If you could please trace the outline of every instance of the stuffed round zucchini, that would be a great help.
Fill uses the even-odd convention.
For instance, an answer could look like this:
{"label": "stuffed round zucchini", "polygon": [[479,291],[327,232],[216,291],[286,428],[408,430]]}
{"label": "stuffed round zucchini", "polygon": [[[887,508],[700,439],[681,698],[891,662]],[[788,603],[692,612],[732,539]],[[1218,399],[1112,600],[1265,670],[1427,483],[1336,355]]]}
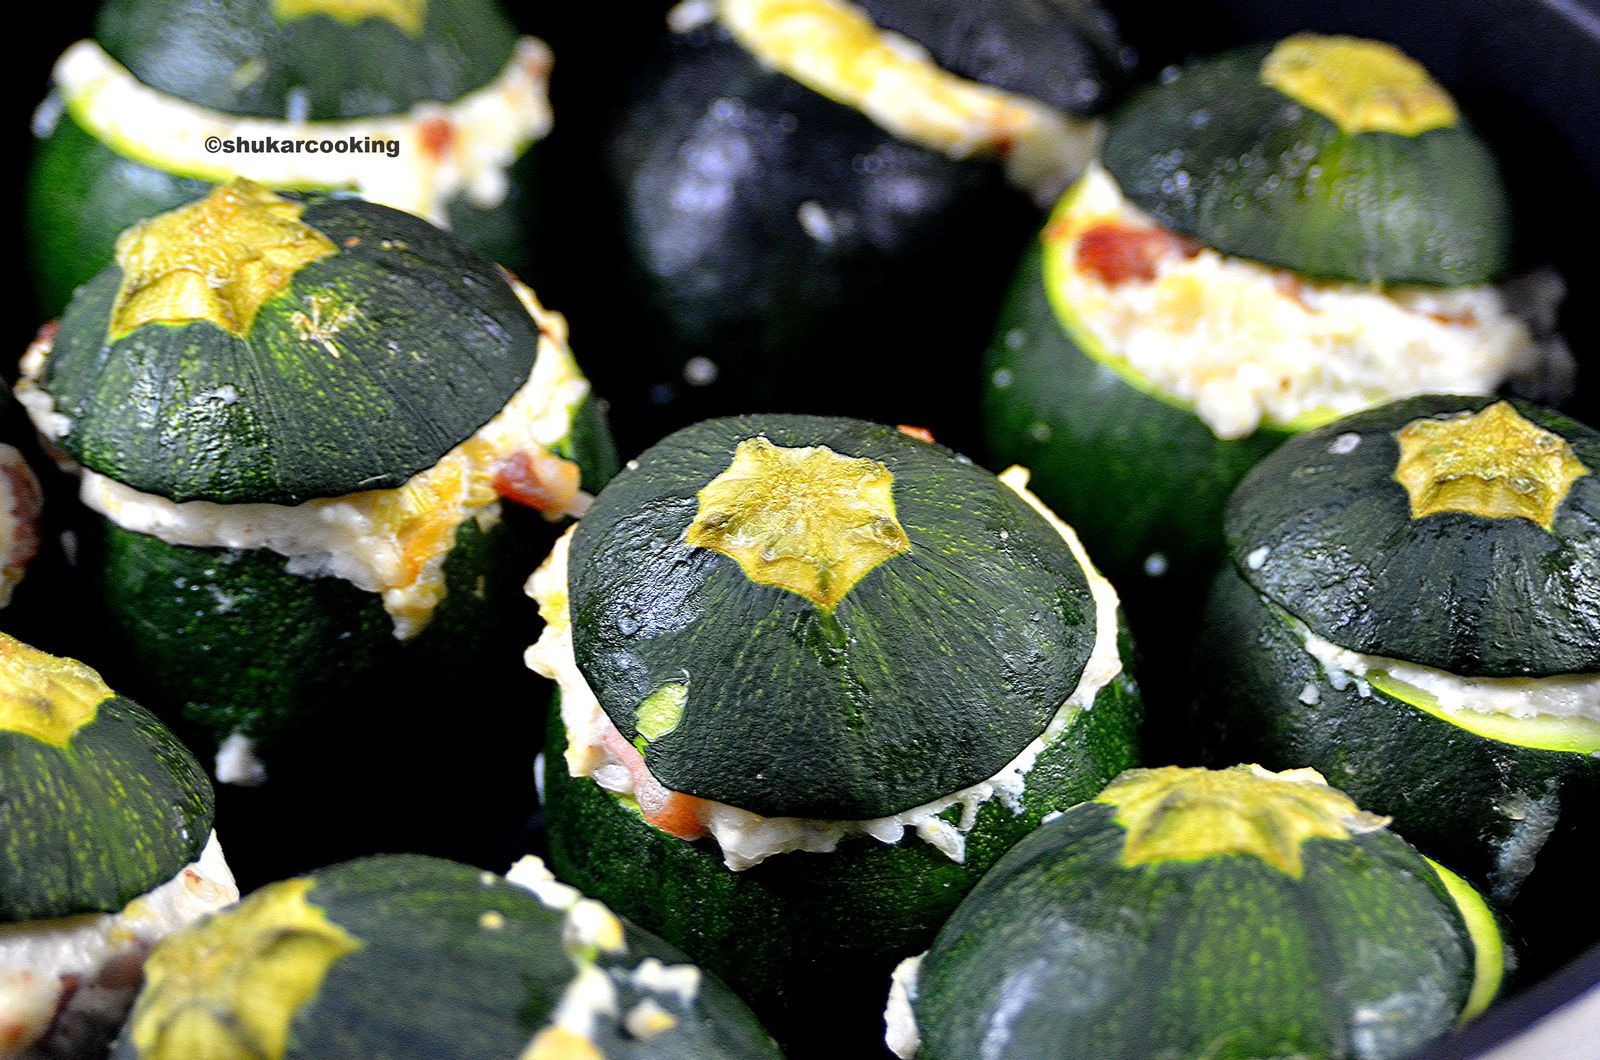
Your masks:
{"label": "stuffed round zucchini", "polygon": [[[514,753],[519,724],[530,747],[538,738],[525,713],[489,690],[511,678],[533,614],[515,588],[553,534],[539,528],[584,504],[615,464],[602,416],[566,344],[565,323],[524,287],[443,231],[403,212],[342,197],[287,197],[239,180],[195,203],[134,226],[119,239],[116,261],[79,292],[58,326],[48,326],[26,356],[18,392],[43,436],[82,471],[81,498],[90,511],[82,562],[127,669],[216,762],[216,778],[227,784],[261,784],[276,757],[326,756],[318,767],[289,770],[314,789],[372,767],[363,784],[394,795],[394,756],[405,749],[440,757],[430,783],[405,782],[424,803],[451,787],[449,746],[471,754]],[[440,725],[436,707],[466,695],[484,697],[473,726]],[[472,766],[467,775],[488,782],[494,771]]]}
{"label": "stuffed round zucchini", "polygon": [[986,360],[984,429],[994,458],[1031,466],[1040,495],[1074,524],[1119,585],[1168,574],[1205,580],[1219,553],[1222,510],[1233,487],[1256,461],[1295,433],[1385,401],[1427,392],[1490,394],[1511,380],[1545,372],[1544,354],[1493,283],[1508,267],[1509,208],[1494,162],[1446,92],[1416,63],[1382,42],[1307,34],[1202,61],[1134,97],[1110,122],[1102,159],[1060,201],[1013,283]]}
{"label": "stuffed round zucchini", "polygon": [[[670,40],[623,107],[605,160],[613,203],[598,220],[614,219],[620,284],[646,311],[636,320],[615,314],[613,292],[588,315],[619,329],[606,345],[636,356],[608,391],[646,379],[674,427],[701,414],[739,412],[774,399],[805,411],[860,412],[872,397],[880,413],[928,424],[919,391],[947,401],[964,392],[940,382],[942,350],[961,348],[951,335],[980,338],[998,292],[967,263],[1011,259],[1037,221],[1033,196],[1047,204],[1092,155],[1099,129],[1089,116],[1105,107],[1124,69],[1110,18],[1087,0],[1056,4],[1003,0],[976,10],[959,0],[695,0],[672,11]],[[597,218],[587,216],[585,235],[594,240]]]}
{"label": "stuffed round zucchini", "polygon": [[1139,703],[1124,663],[1128,649],[1114,589],[1096,572],[1073,533],[1027,492],[1021,468],[999,479],[940,447],[861,420],[768,416],[706,421],[661,441],[608,486],[529,583],[548,624],[528,662],[560,685],[560,712],[552,716],[543,792],[555,871],[681,947],[745,996],[790,1051],[869,1041],[893,962],[922,946],[990,863],[1048,813],[1087,797],[1134,759]]}
{"label": "stuffed round zucchini", "polygon": [[93,39],[69,47],[55,67],[52,91],[34,121],[40,141],[29,180],[28,209],[35,278],[46,315],[58,314],[76,288],[109,263],[118,233],[136,221],[202,196],[214,185],[239,174],[283,190],[349,191],[456,229],[468,244],[513,269],[521,270],[532,191],[529,146],[547,133],[552,122],[546,94],[551,55],[539,40],[518,37],[494,0],[247,0],[225,4],[201,0],[106,0]]}
{"label": "stuffed round zucchini", "polygon": [[1311,769],[1272,773],[1253,765],[1214,771],[1173,768],[1127,771],[1095,799],[1069,810],[1016,845],[963,902],[927,953],[898,968],[887,1014],[889,1043],[904,1058],[1210,1057],[1394,1058],[1410,1055],[1490,1003],[1501,984],[1504,945],[1494,916],[1470,885],[1420,854]]}
{"label": "stuffed round zucchini", "polygon": [[76,661],[49,656],[0,632],[0,863],[0,1057],[102,1055],[133,1000],[145,955],[156,939],[239,897],[212,828],[213,792],[203,769],[175,737],[142,707],[113,693],[96,672]]}
{"label": "stuffed round zucchini", "polygon": [[1482,398],[1429,396],[1398,402],[1335,422],[1291,441],[1252,470],[1229,504],[1226,527],[1229,558],[1207,605],[1202,648],[1200,723],[1212,731],[1223,756],[1314,767],[1370,810],[1393,816],[1396,828],[1422,849],[1457,868],[1502,901],[1513,897],[1538,864],[1548,839],[1573,827],[1590,827],[1600,805],[1600,474],[1600,434],[1535,405]]}
{"label": "stuffed round zucchini", "polygon": [[516,866],[508,879],[451,862],[415,856],[391,856],[355,861],[265,886],[231,909],[169,938],[150,958],[146,985],[114,1055],[122,1060],[331,1060],[471,1058],[475,1060],[597,1060],[602,1057],[671,1060],[777,1057],[778,1052],[743,1003],[661,941],[619,921],[603,906],[558,883],[532,858]]}

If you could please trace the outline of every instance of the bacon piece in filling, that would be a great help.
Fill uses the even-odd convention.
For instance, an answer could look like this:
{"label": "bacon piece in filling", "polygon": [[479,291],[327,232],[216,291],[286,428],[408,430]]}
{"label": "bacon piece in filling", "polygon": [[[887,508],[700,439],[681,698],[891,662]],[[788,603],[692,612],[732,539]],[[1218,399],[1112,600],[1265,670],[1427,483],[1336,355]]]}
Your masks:
{"label": "bacon piece in filling", "polygon": [[1079,270],[1093,275],[1109,287],[1131,281],[1148,282],[1155,279],[1160,262],[1170,257],[1192,258],[1200,252],[1200,244],[1164,228],[1134,225],[1113,221],[1102,221],[1089,226],[1079,237],[1076,249],[1076,263]]}
{"label": "bacon piece in filling", "polygon": [[612,758],[629,770],[633,780],[635,798],[646,821],[665,832],[685,840],[700,839],[708,833],[704,823],[704,812],[709,806],[707,800],[666,789],[650,772],[641,753],[625,739],[612,723],[606,720],[602,739],[603,745]]}
{"label": "bacon piece in filling", "polygon": [[581,472],[577,464],[537,448],[532,450],[520,450],[507,456],[496,468],[493,484],[495,491],[504,498],[550,515],[557,515],[570,511],[581,486]]}

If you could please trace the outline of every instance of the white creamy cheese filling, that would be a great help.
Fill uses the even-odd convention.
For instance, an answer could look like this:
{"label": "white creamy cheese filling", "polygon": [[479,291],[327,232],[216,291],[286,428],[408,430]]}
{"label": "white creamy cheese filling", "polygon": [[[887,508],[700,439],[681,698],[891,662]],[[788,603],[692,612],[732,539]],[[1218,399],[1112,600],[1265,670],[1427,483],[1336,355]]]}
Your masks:
{"label": "white creamy cheese filling", "polygon": [[[296,506],[248,503],[178,502],[136,490],[92,470],[82,469],[81,498],[87,506],[126,529],[183,546],[270,550],[287,558],[289,572],[306,577],[335,576],[382,597],[398,638],[407,639],[423,630],[446,591],[443,568],[459,527],[471,518],[487,529],[500,518],[501,501],[492,484],[501,461],[519,452],[554,461],[548,450],[570,434],[573,415],[590,390],[568,347],[565,319],[543,308],[529,289],[518,283],[515,290],[540,328],[538,352],[528,379],[497,415],[469,439],[399,487],[311,500]],[[17,394],[39,431],[53,441],[72,429],[37,383],[49,347],[36,342],[24,359]],[[588,498],[579,492],[550,517],[581,511]]]}
{"label": "white creamy cheese filling", "polygon": [[[54,94],[42,107],[36,123],[45,133],[62,105],[80,126],[119,153],[176,174],[218,183],[240,175],[275,188],[295,190],[346,190],[444,226],[449,205],[460,197],[478,208],[490,208],[503,201],[509,186],[507,170],[529,144],[548,135],[552,122],[547,89],[552,60],[548,47],[533,37],[519,39],[508,63],[494,81],[452,102],[426,102],[403,114],[334,121],[281,120],[232,114],[202,107],[145,86],[92,40],[77,41],[59,58],[54,71]],[[236,141],[304,139],[355,142],[399,142],[399,156],[392,158],[383,151],[332,153],[250,151],[230,154],[205,147]]]}
{"label": "white creamy cheese filling", "polygon": [[[598,951],[617,957],[627,952],[625,927],[605,905],[558,881],[538,857],[524,856],[506,872],[505,880],[532,892],[547,908],[566,914],[562,943],[578,972],[560,999],[548,1025],[537,1034],[522,1055],[522,1060],[552,1060],[556,1057],[587,1055],[580,1046],[571,1052],[560,1048],[580,1042],[591,1045],[601,1021],[620,1021],[632,1037],[644,1041],[677,1025],[677,1020],[658,1001],[672,1001],[685,1007],[695,1003],[702,983],[702,972],[694,965],[669,965],[649,956],[628,972],[609,972],[596,966],[594,956]],[[616,974],[624,974],[627,986],[648,995],[623,1012]]]}
{"label": "white creamy cheese filling", "polygon": [[[1028,471],[1014,466],[999,478],[1037,510],[1066,541],[1086,578],[1096,607],[1095,643],[1075,689],[1043,732],[995,775],[982,782],[890,817],[850,821],[763,816],[707,799],[704,825],[722,849],[726,866],[733,871],[745,870],[772,856],[793,851],[830,852],[847,836],[868,835],[886,844],[898,843],[909,829],[956,863],[964,860],[966,835],[975,827],[980,808],[996,797],[1016,813],[1021,811],[1027,776],[1041,753],[1061,736],[1083,710],[1091,709],[1097,694],[1123,670],[1118,647],[1118,596],[1109,582],[1095,569],[1075,532],[1026,489]],[[568,596],[568,551],[573,530],[569,528],[528,583],[528,592],[538,603],[547,627],[526,655],[527,666],[560,686],[562,721],[567,733],[566,764],[571,776],[591,779],[617,796],[634,795],[633,773],[608,753],[603,736],[611,724],[575,659]],[[958,807],[960,815],[953,823],[945,814]]]}
{"label": "white creamy cheese filling", "polygon": [[1061,203],[1045,232],[1045,282],[1056,311],[1111,365],[1140,387],[1189,405],[1220,439],[1239,438],[1265,424],[1306,428],[1388,401],[1424,393],[1490,394],[1509,379],[1538,371],[1543,355],[1524,322],[1510,312],[1495,286],[1378,288],[1348,283],[1310,281],[1292,273],[1177,241],[1154,264],[1152,277],[1107,282],[1103,273],[1081,267],[1080,243],[1087,232],[1106,224],[1162,234],[1158,224],[1125,198],[1114,179],[1096,162]]}
{"label": "white creamy cheese filling", "polygon": [[885,1043],[892,1053],[904,1060],[912,1060],[921,1046],[920,1034],[912,1003],[915,996],[924,953],[903,959],[891,975],[891,986],[885,1011]]}
{"label": "white creamy cheese filling", "polygon": [[[85,990],[116,994],[115,998],[95,997],[102,1008],[110,1004],[115,1018],[132,1002],[140,977],[112,967],[120,960],[138,966],[150,946],[172,932],[239,899],[238,889],[213,832],[198,860],[182,869],[174,878],[130,902],[119,914],[92,914],[0,926],[0,1056],[17,1055],[46,1034],[64,1005],[72,1005]],[[74,977],[76,993],[62,980]]]}
{"label": "white creamy cheese filling", "polygon": [[897,33],[877,27],[861,9],[843,0],[686,0],[669,15],[669,26],[682,33],[715,19],[761,64],[796,80],[824,96],[860,112],[890,134],[956,160],[977,157],[1000,157],[1013,184],[1031,193],[1041,206],[1047,206],[1095,155],[1099,140],[1099,123],[1060,112],[1035,99],[972,81],[941,69],[924,47]]}
{"label": "white creamy cheese filling", "polygon": [[1342,690],[1354,683],[1361,695],[1369,695],[1373,681],[1390,682],[1425,694],[1431,703],[1449,715],[1476,714],[1518,719],[1550,718],[1600,721],[1600,674],[1568,674],[1543,677],[1464,677],[1442,670],[1397,659],[1359,653],[1325,640],[1296,621],[1307,652],[1320,663],[1334,688]]}

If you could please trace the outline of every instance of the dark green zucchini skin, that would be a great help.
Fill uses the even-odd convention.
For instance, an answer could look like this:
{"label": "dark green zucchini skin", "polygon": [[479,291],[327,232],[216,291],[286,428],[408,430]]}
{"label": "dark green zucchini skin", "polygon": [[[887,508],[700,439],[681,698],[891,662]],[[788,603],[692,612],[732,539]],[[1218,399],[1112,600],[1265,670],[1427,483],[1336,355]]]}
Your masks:
{"label": "dark green zucchini skin", "polygon": [[[398,114],[426,101],[452,102],[494,80],[510,59],[517,34],[494,0],[432,0],[422,32],[414,37],[379,17],[348,24],[321,14],[280,21],[270,0],[239,0],[221,4],[203,0],[111,0],[100,9],[94,39],[145,85],[188,102],[227,113],[282,119],[293,98],[313,122]],[[204,195],[210,185],[115,152],[63,113],[35,146],[27,187],[27,222],[35,288],[42,316],[55,317],[67,306],[73,291],[109,264],[117,234],[134,222]],[[511,189],[503,203],[485,210],[461,199],[449,205],[449,223],[469,245],[514,271],[526,275],[532,267],[524,236],[537,222],[531,151],[523,154],[509,174]],[[261,73],[246,83],[236,75],[240,67],[254,59]]]}
{"label": "dark green zucchini skin", "polygon": [[19,733],[0,730],[0,925],[94,913],[117,913],[136,897],[165,883],[198,858],[211,832],[214,812],[213,790],[204,770],[171,732],[143,707],[117,695],[98,704],[96,718],[72,734],[64,748]]}
{"label": "dark green zucchini skin", "polygon": [[590,780],[569,776],[561,758],[567,739],[557,711],[552,709],[543,790],[551,863],[557,874],[685,950],[698,964],[720,976],[749,1002],[790,1056],[873,1055],[882,1049],[882,1002],[896,961],[925,947],[948,914],[995,860],[1050,813],[1089,797],[1137,757],[1138,695],[1125,670],[1034,764],[1019,814],[993,798],[979,812],[976,828],[967,834],[966,861],[958,864],[911,834],[891,847],[866,837],[846,838],[832,854],[784,853],[742,872],[728,871],[714,839],[688,843],[656,829]]}
{"label": "dark green zucchini skin", "polygon": [[[1225,529],[1231,561],[1250,583],[1325,639],[1353,651],[1411,661],[1462,676],[1533,677],[1600,671],[1600,434],[1560,414],[1513,398],[1509,404],[1528,421],[1567,440],[1575,457],[1590,471],[1571,484],[1549,530],[1524,518],[1487,518],[1451,510],[1412,520],[1409,496],[1394,476],[1399,455],[1395,432],[1417,418],[1483,410],[1497,398],[1434,395],[1404,400],[1353,415],[1301,435],[1255,467],[1229,503]],[[1349,452],[1334,451],[1333,442],[1344,434],[1360,439]],[[1247,557],[1261,549],[1262,562],[1252,566]]]}
{"label": "dark green zucchini skin", "polygon": [[1304,875],[1299,880],[1245,853],[1125,867],[1120,860],[1125,833],[1112,806],[1088,802],[1031,834],[1002,859],[955,912],[922,962],[914,1006],[925,1060],[954,1060],[981,1055],[999,1058],[1126,1058],[1164,1056],[1368,1058],[1406,1056],[1453,1028],[1473,982],[1473,941],[1444,886],[1426,861],[1397,836],[1379,830],[1344,840],[1313,838],[1303,843]]}
{"label": "dark green zucchini skin", "polygon": [[[284,1060],[358,1060],[378,1056],[402,1060],[453,1057],[514,1060],[550,1021],[577,968],[562,946],[564,913],[548,908],[527,890],[464,865],[417,856],[388,856],[349,862],[316,872],[305,900],[362,945],[333,962],[315,995],[293,1015]],[[600,955],[598,965],[617,987],[621,1012],[649,996],[679,1020],[677,1026],[646,1041],[630,1038],[616,1016],[598,1019],[594,1043],[606,1057],[671,1059],[777,1057],[776,1049],[742,1002],[718,981],[705,976],[693,1004],[640,990],[628,981],[628,972],[646,957],[674,966],[685,963],[678,951],[647,933],[627,925],[625,955]],[[115,1056],[132,1060],[142,1055],[125,1033]],[[500,927],[486,931],[481,918],[498,914]]]}
{"label": "dark green zucchini skin", "polygon": [[1170,80],[1144,88],[1120,108],[1109,125],[1102,159],[1130,199],[1164,224],[1224,253],[1288,268],[1305,275],[1377,284],[1457,285],[1490,282],[1504,274],[1510,259],[1510,206],[1492,156],[1464,121],[1411,136],[1387,132],[1344,133],[1333,121],[1261,82],[1260,67],[1269,47],[1254,45],[1195,63]]}
{"label": "dark green zucchini skin", "polygon": [[[35,145],[26,190],[28,244],[34,287],[42,317],[57,317],[71,301],[73,293],[111,263],[117,235],[132,224],[204,196],[213,186],[205,181],[170,173],[143,161],[120,154],[83,129],[69,113],[61,113],[51,131]],[[508,196],[499,205],[485,209],[460,198],[448,207],[449,228],[467,245],[518,274],[529,275],[534,265],[526,232],[537,225],[538,200],[534,182],[538,147],[529,147],[510,168]]]}
{"label": "dark green zucchini skin", "polygon": [[[1082,350],[1055,313],[1044,285],[1041,243],[1037,241],[1025,257],[1004,303],[985,361],[983,424],[991,465],[1022,464],[1032,471],[1030,488],[1077,530],[1091,554],[1113,582],[1136,598],[1142,591],[1164,597],[1175,580],[1204,586],[1221,555],[1223,510],[1233,489],[1255,463],[1291,436],[1285,431],[1265,426],[1240,439],[1220,440],[1196,414],[1136,389],[1113,369]],[[1146,566],[1153,554],[1164,558],[1165,565]]]}
{"label": "dark green zucchini skin", "polygon": [[[1339,689],[1305,647],[1285,615],[1229,566],[1218,575],[1207,607],[1200,645],[1198,716],[1213,761],[1253,761],[1273,769],[1313,767],[1369,811],[1393,817],[1393,828],[1430,856],[1458,871],[1502,904],[1514,899],[1531,873],[1562,872],[1562,866],[1547,866],[1540,852],[1549,837],[1582,824],[1589,829],[1600,801],[1600,760],[1586,754],[1520,746],[1480,736],[1371,687],[1365,696],[1352,680]],[[1301,698],[1307,688],[1315,688],[1318,702],[1307,705]]]}
{"label": "dark green zucchini skin", "polygon": [[[639,737],[639,705],[667,683],[688,684],[690,704],[674,728],[649,740],[644,759],[665,787],[770,816],[868,820],[899,812],[992,777],[1043,731],[1076,687],[1095,643],[1095,601],[1084,570],[1059,531],[995,476],[946,450],[880,425],[848,419],[772,415],[711,420],[685,428],[648,450],[596,498],[572,540],[569,581],[575,656],[596,695],[626,739]],[[791,589],[755,582],[736,559],[687,541],[705,487],[733,464],[738,447],[757,437],[787,448],[824,447],[835,456],[879,462],[892,476],[893,511],[909,547],[881,561],[827,610]]]}
{"label": "dark green zucchini skin", "polygon": [[[82,564],[89,580],[85,598],[102,617],[104,650],[119,677],[171,722],[209,765],[221,741],[235,731],[251,737],[268,776],[262,787],[219,786],[223,827],[246,841],[233,845],[235,873],[248,885],[370,852],[405,849],[494,864],[532,809],[531,761],[541,733],[537,683],[518,662],[538,618],[518,587],[554,533],[541,517],[506,507],[503,521],[485,534],[470,520],[460,528],[445,567],[448,591],[426,628],[410,641],[399,641],[379,597],[336,578],[306,578],[287,572],[285,558],[266,551],[189,548],[131,532],[95,516],[84,530]],[[470,718],[455,705],[474,702]]]}
{"label": "dark green zucchini skin", "polygon": [[[247,333],[239,337],[204,319],[179,325],[149,322],[116,339],[107,333],[124,273],[113,263],[80,290],[63,317],[39,383],[72,426],[60,443],[75,461],[133,488],[177,501],[253,502],[292,505],[314,498],[398,486],[474,434],[526,383],[538,350],[538,327],[497,268],[442,230],[402,212],[352,198],[307,196],[301,221],[326,237],[338,250],[297,270],[287,288],[263,303]],[[337,357],[299,331],[315,299],[348,316],[337,332]],[[227,389],[235,399],[218,405],[204,396]]]}
{"label": "dark green zucchini skin", "polygon": [[[614,228],[584,228],[621,265],[615,282],[561,295],[605,346],[627,353],[600,382],[607,393],[626,396],[631,414],[653,428],[639,443],[697,418],[777,407],[807,412],[856,414],[932,427],[939,436],[962,445],[971,417],[971,391],[950,381],[964,372],[954,351],[977,346],[999,296],[1001,278],[978,263],[1016,260],[1039,213],[991,161],[955,160],[893,137],[867,118],[760,64],[717,26],[672,35],[620,107],[603,160],[607,199],[597,216],[615,218]],[[947,11],[919,12],[909,3],[882,3],[870,9],[878,17],[896,11],[907,27],[957,31]],[[1050,54],[1069,64],[1096,47],[1052,22]],[[684,365],[698,356],[716,364],[716,382],[700,387],[685,381]],[[814,238],[800,222],[802,207],[833,218],[829,239]],[[1009,3],[984,8],[994,23],[1023,22]],[[634,320],[613,310],[619,290],[643,310]],[[1063,82],[1079,74],[1095,85],[1095,70],[1062,71]]]}

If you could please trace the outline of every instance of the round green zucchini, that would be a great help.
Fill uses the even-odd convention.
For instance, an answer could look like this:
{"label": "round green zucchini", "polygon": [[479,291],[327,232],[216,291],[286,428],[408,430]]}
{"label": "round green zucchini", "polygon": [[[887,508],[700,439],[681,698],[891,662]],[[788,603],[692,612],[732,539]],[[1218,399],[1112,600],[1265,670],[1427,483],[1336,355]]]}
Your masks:
{"label": "round green zucchini", "polygon": [[202,768],[176,738],[145,709],[111,691],[96,672],[76,661],[49,656],[0,632],[0,836],[0,925],[120,910],[134,898],[161,885],[198,858],[210,834],[214,807],[212,789]]}
{"label": "round green zucchini", "polygon": [[1419,65],[1386,43],[1301,33],[1270,46],[1254,45],[1198,62],[1129,99],[1108,129],[1103,160],[1131,199],[1165,225],[1230,255],[1253,259],[1312,276],[1375,284],[1461,285],[1491,282],[1504,274],[1510,259],[1510,208],[1492,155],[1459,114],[1453,99]]}
{"label": "round green zucchini", "polygon": [[1521,402],[1424,396],[1349,417],[1290,441],[1251,472],[1229,505],[1227,528],[1231,561],[1218,576],[1206,613],[1197,717],[1221,757],[1256,759],[1271,767],[1310,765],[1369,809],[1393,816],[1396,828],[1422,849],[1456,867],[1502,902],[1514,898],[1536,866],[1545,875],[1542,848],[1572,828],[1588,828],[1600,799],[1600,721],[1593,718],[1599,580],[1600,488],[1588,468],[1600,468],[1600,435],[1562,416]]}
{"label": "round green zucchini", "polygon": [[[549,624],[529,662],[560,682],[566,719],[551,720],[543,796],[555,870],[673,942],[742,992],[788,1050],[800,1053],[875,1039],[876,1004],[894,961],[920,947],[991,862],[1048,814],[1082,800],[1135,759],[1140,703],[1126,664],[1132,652],[1111,588],[1089,564],[1072,534],[1008,476],[1003,482],[943,448],[863,422],[791,415],[712,420],[681,431],[649,450],[607,487],[532,584]],[[619,765],[633,771],[631,790],[596,778]],[[587,763],[597,731],[615,728],[601,739],[609,757]],[[752,839],[745,828],[781,828],[783,838]],[[700,813],[700,827],[686,826],[683,813]]]}
{"label": "round green zucchini", "polygon": [[1218,771],[1171,768],[1129,771],[1092,801],[1073,808],[1014,847],[963,902],[925,955],[901,968],[889,1015],[890,1043],[903,1058],[1054,1058],[1069,1053],[1086,1058],[1158,1056],[1381,1058],[1408,1056],[1486,1006],[1500,986],[1505,947],[1493,915],[1471,886],[1423,856],[1309,769],[1276,774],[1249,765]]}
{"label": "round green zucchini", "polygon": [[[585,244],[616,248],[597,257],[617,261],[616,284],[560,293],[601,343],[631,353],[602,384],[609,394],[627,393],[631,415],[656,427],[642,443],[693,419],[775,404],[817,412],[888,415],[951,435],[964,430],[970,397],[949,385],[943,350],[979,342],[999,293],[999,281],[957,263],[1013,260],[1036,221],[1037,211],[988,145],[938,150],[892,130],[909,104],[881,93],[863,114],[837,87],[826,90],[784,73],[786,58],[752,51],[730,27],[765,18],[763,0],[718,0],[719,19],[674,31],[621,105],[603,151],[605,207],[581,216]],[[830,0],[808,4],[820,24],[862,19],[921,45],[940,75],[1043,109],[1085,131],[1089,116],[1104,108],[1125,76],[1118,39],[1106,15],[1091,4],[1041,6],[1021,0],[991,3],[977,20],[961,4]],[[639,314],[613,312],[616,290],[626,291]],[[876,37],[851,31],[849,49],[872,49]],[[791,43],[824,51],[835,45],[797,35]],[[1087,159],[1087,132],[1084,158],[1065,164],[1055,188]]]}
{"label": "round green zucchini", "polygon": [[[223,5],[197,0],[106,0],[96,21],[94,43],[154,100],[183,103],[218,117],[245,120],[251,137],[361,137],[363,122],[448,105],[494,83],[512,65],[519,39],[495,0],[396,0],[374,3],[339,0],[251,0]],[[105,130],[101,137],[88,130],[73,88],[59,83],[45,107],[28,187],[28,214],[35,279],[43,310],[52,317],[68,303],[74,290],[109,263],[116,235],[134,222],[203,195],[220,175],[210,171],[230,158],[249,173],[253,155],[206,155],[189,167],[177,159],[169,134],[143,133],[127,114],[108,114],[91,122]],[[531,154],[524,144],[508,169],[505,193],[497,199],[456,193],[432,219],[458,227],[469,245],[514,269],[527,269],[522,238],[532,218]],[[402,143],[391,167],[445,158],[421,137]],[[359,151],[338,179],[317,186],[340,191],[365,179]]]}
{"label": "round green zucchini", "polygon": [[746,1008],[725,986],[686,963],[677,951],[550,878],[535,862],[514,872],[527,886],[448,861],[414,856],[388,856],[350,862],[265,886],[235,907],[167,939],[151,956],[145,985],[115,1055],[124,1060],[209,1060],[475,1057],[485,1060],[777,1057],[777,1050]]}
{"label": "round green zucchini", "polygon": [[[94,513],[80,529],[81,569],[110,654],[140,696],[174,722],[228,784],[267,788],[225,793],[224,813],[261,839],[243,852],[242,876],[256,881],[377,849],[421,849],[480,861],[494,857],[532,803],[529,762],[543,723],[519,705],[534,687],[516,660],[536,617],[516,588],[554,534],[549,523],[604,483],[617,467],[603,413],[565,347],[564,323],[455,238],[405,213],[347,198],[286,198],[242,181],[130,230],[119,243],[119,261],[81,291],[58,328],[34,346],[20,393],[41,430],[84,468],[83,496]],[[479,700],[473,726],[439,724],[438,703]],[[333,521],[367,527],[358,538],[313,536]],[[306,825],[290,835],[271,824],[292,805]],[[387,568],[360,565],[387,548],[406,560]],[[204,274],[207,294],[191,301],[193,277]]]}

